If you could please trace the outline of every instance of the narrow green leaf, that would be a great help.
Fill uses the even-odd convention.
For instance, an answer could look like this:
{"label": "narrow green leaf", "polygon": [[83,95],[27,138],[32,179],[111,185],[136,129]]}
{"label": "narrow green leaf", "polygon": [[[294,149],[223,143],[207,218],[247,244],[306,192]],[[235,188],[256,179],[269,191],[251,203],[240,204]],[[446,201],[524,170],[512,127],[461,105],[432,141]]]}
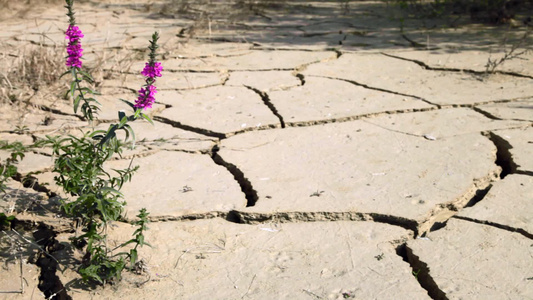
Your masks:
{"label": "narrow green leaf", "polygon": [[108,187],[105,187],[101,188],[101,191],[104,192],[109,192],[113,193],[117,195],[123,196],[123,194],[119,191],[115,189]]}
{"label": "narrow green leaf", "polygon": [[130,148],[134,149],[135,147],[136,138],[135,135],[133,128],[130,127],[132,126],[126,125],[125,126],[126,130],[130,132],[132,140],[132,147]]}
{"label": "narrow green leaf", "polygon": [[148,115],[141,113],[141,116],[151,124],[154,125],[153,121],[151,119]]}
{"label": "narrow green leaf", "polygon": [[137,250],[135,249],[131,249],[130,252],[130,258],[131,266],[133,267],[137,261],[138,256],[137,255]]}
{"label": "narrow green leaf", "polygon": [[96,130],[89,134],[89,137],[93,138],[96,135],[104,134],[108,131],[102,130]]}
{"label": "narrow green leaf", "polygon": [[134,104],[129,101],[122,99],[118,99],[121,101],[125,103],[133,109],[135,110]]}
{"label": "narrow green leaf", "polygon": [[118,119],[121,120],[126,116],[126,115],[124,111],[119,111],[118,114]]}
{"label": "narrow green leaf", "polygon": [[78,113],[77,112],[80,102],[81,98],[79,94],[74,100],[73,107],[74,105],[74,113]]}
{"label": "narrow green leaf", "polygon": [[119,129],[123,127],[124,127],[124,126],[128,121],[128,120],[127,116],[124,115],[120,121],[120,122],[118,126]]}
{"label": "narrow green leaf", "polygon": [[71,83],[70,90],[71,96],[74,98],[75,89],[76,85],[76,81],[72,81]]}
{"label": "narrow green leaf", "polygon": [[65,72],[60,75],[59,79],[60,79],[64,76],[72,72],[69,70]]}
{"label": "narrow green leaf", "polygon": [[142,109],[138,108],[135,112],[134,117],[135,119],[139,118],[140,114],[142,113]]}

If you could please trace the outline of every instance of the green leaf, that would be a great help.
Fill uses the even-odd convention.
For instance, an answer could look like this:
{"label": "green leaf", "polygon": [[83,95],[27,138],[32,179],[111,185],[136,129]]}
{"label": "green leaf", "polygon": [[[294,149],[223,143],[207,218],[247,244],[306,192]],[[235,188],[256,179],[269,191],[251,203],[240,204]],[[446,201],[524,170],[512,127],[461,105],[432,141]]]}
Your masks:
{"label": "green leaf", "polygon": [[82,75],[88,77],[92,79],[92,77],[88,72],[81,70],[77,71]]}
{"label": "green leaf", "polygon": [[135,111],[134,118],[137,119],[139,117],[142,112],[141,112],[142,110],[143,109],[139,108]]}
{"label": "green leaf", "polygon": [[69,70],[65,72],[60,75],[59,79],[60,79],[64,76],[72,72]]}
{"label": "green leaf", "polygon": [[70,87],[71,98],[72,97],[74,97],[75,89],[76,85],[76,81],[72,81]]}
{"label": "green leaf", "polygon": [[132,127],[126,124],[124,127],[127,131],[128,132],[131,134],[132,142],[132,149],[136,147],[135,146],[136,139],[134,131]]}
{"label": "green leaf", "polygon": [[129,101],[122,99],[118,99],[121,101],[125,103],[129,106],[135,111],[135,109],[134,104]]}
{"label": "green leaf", "polygon": [[109,192],[113,193],[117,195],[123,196],[123,194],[119,191],[115,189],[108,187],[105,187],[101,188],[101,191],[104,192]]}
{"label": "green leaf", "polygon": [[[122,117],[118,126],[119,129],[125,126],[128,121],[127,115],[126,117],[124,113],[124,116]],[[119,114],[120,116],[120,111]]]}
{"label": "green leaf", "polygon": [[143,246],[144,244],[144,235],[140,234],[137,237],[137,242],[139,246]]}
{"label": "green leaf", "polygon": [[73,103],[74,109],[74,113],[78,113],[77,112],[81,98],[79,94],[74,100],[74,105]]}
{"label": "green leaf", "polygon": [[137,251],[136,249],[131,249],[130,252],[130,257],[131,267],[133,267],[137,261],[138,258]]}
{"label": "green leaf", "polygon": [[105,135],[107,131],[103,130],[96,130],[89,134],[89,137],[93,138],[94,136],[99,135]]}
{"label": "green leaf", "polygon": [[151,119],[148,115],[141,113],[141,116],[151,124],[154,125],[153,121]]}
{"label": "green leaf", "polygon": [[114,124],[110,126],[110,127],[106,133],[105,137],[101,140],[100,145],[103,145],[108,142],[108,141],[116,136],[115,132],[117,128],[117,126],[118,125]]}

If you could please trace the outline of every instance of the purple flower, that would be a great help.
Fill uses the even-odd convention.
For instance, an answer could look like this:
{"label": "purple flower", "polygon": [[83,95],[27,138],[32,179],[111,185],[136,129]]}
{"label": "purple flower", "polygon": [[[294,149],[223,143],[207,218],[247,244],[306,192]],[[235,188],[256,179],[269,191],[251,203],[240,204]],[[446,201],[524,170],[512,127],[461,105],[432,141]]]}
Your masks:
{"label": "purple flower", "polygon": [[79,41],[79,39],[83,38],[84,36],[78,26],[70,25],[69,26],[66,32],[66,37],[71,43]]}
{"label": "purple flower", "polygon": [[77,26],[70,25],[66,32],[66,37],[69,41],[67,48],[68,58],[67,56],[66,66],[70,67],[74,67],[81,68],[82,64],[81,60],[83,50],[81,46],[80,39],[84,36],[81,31]]}
{"label": "purple flower", "polygon": [[141,108],[146,110],[147,108],[151,108],[153,103],[155,102],[155,96],[154,98],[155,93],[157,93],[156,87],[152,85],[148,85],[146,89],[142,88],[138,91],[139,93],[138,99],[135,102],[134,107],[137,108]]}
{"label": "purple flower", "polygon": [[146,63],[144,68],[142,72],[141,73],[143,76],[150,77],[153,79],[155,78],[153,77],[162,77],[161,72],[163,69],[160,62],[156,62],[155,61],[153,65],[150,65],[150,63]]}

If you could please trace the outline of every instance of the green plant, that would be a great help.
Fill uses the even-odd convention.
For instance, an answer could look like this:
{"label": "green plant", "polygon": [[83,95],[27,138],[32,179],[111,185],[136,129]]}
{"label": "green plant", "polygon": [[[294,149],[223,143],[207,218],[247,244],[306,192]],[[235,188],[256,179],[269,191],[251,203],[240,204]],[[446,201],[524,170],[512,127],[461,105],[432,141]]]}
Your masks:
{"label": "green plant", "polygon": [[19,142],[9,143],[5,141],[0,141],[0,150],[2,150],[10,152],[9,157],[0,163],[0,192],[5,193],[7,187],[5,183],[14,176],[16,175],[18,170],[17,167],[18,162],[24,158],[27,148]]}
{"label": "green plant", "polygon": [[4,213],[0,213],[0,230],[5,230],[11,227],[11,222],[16,218],[13,215],[9,216]]}
{"label": "green plant", "polygon": [[[54,172],[58,173],[55,180],[74,200],[62,200],[62,208],[67,216],[77,221],[82,233],[72,238],[72,243],[79,248],[85,248],[85,252],[79,272],[84,281],[103,284],[120,278],[121,273],[129,260],[131,267],[137,262],[137,247],[145,245],[144,238],[148,213],[143,208],[138,216],[141,221],[135,222],[139,227],[135,233],[135,237],[121,246],[136,244],[129,253],[121,252],[113,256],[107,246],[107,232],[108,224],[121,218],[124,206],[123,195],[120,190],[125,183],[129,181],[137,168],[130,165],[125,169],[106,170],[105,163],[115,155],[120,156],[127,141],[134,147],[135,133],[128,123],[143,118],[152,123],[148,116],[142,113],[143,109],[150,108],[155,100],[154,96],[156,92],[155,77],[161,77],[161,64],[155,61],[157,48],[158,34],[154,32],[149,47],[149,61],[141,73],[146,77],[146,84],[140,89],[138,98],[134,104],[126,100],[122,100],[132,108],[133,112],[129,117],[124,111],[118,111],[118,123],[110,124],[107,130],[88,131],[81,137],[70,135],[66,137],[53,137],[49,136],[38,144],[51,146],[55,157]],[[82,69],[82,54],[81,39],[84,35],[76,25],[73,7],[73,0],[66,0],[67,15],[69,19],[69,26],[66,35],[68,40],[66,65],[70,69],[61,76],[70,74],[72,78],[69,89],[66,94],[72,98],[75,114],[81,106],[82,115],[91,123],[98,116],[99,104],[93,96],[99,94],[83,84],[85,82],[91,83],[93,79],[89,73]],[[125,139],[120,139],[117,135],[118,130],[125,132]]]}

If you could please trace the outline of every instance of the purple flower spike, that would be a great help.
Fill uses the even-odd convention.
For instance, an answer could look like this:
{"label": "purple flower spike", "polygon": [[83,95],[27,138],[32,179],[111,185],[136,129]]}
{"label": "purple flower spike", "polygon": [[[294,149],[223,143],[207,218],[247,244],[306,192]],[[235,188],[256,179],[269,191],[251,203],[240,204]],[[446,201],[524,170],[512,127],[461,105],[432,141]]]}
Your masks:
{"label": "purple flower spike", "polygon": [[81,68],[82,64],[81,60],[83,50],[81,46],[80,39],[84,36],[81,31],[77,26],[70,25],[66,32],[66,37],[69,41],[67,48],[67,52],[68,56],[66,63],[66,67],[74,67]]}
{"label": "purple flower spike", "polygon": [[155,101],[155,95],[157,92],[156,87],[152,85],[149,85],[146,89],[142,88],[138,91],[139,93],[138,99],[135,102],[134,108],[141,108],[145,110],[152,107],[152,105]]}
{"label": "purple flower spike", "polygon": [[150,65],[150,63],[146,63],[144,68],[142,72],[140,73],[144,76],[153,78],[158,77],[162,77],[161,72],[163,69],[160,62],[155,62],[153,66]]}

